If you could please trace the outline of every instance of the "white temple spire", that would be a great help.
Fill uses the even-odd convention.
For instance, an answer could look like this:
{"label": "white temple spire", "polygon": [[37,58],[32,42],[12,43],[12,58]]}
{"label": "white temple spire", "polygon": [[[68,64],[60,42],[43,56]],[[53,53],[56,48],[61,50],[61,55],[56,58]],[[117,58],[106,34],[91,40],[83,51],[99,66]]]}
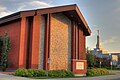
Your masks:
{"label": "white temple spire", "polygon": [[100,49],[100,37],[99,30],[97,30],[97,34],[98,32],[97,37],[97,41],[96,48],[99,49]]}

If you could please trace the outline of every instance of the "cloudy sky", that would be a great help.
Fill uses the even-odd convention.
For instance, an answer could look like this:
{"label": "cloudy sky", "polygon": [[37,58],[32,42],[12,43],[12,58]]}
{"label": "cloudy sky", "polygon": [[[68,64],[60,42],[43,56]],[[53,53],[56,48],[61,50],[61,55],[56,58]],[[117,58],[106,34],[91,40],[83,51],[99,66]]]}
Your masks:
{"label": "cloudy sky", "polygon": [[10,14],[16,12],[26,10],[42,8],[47,7],[63,5],[73,4],[76,3],[81,11],[85,19],[90,27],[92,31],[92,33],[90,37],[87,37],[87,42],[86,46],[90,47],[92,49],[94,48],[96,44],[96,40],[97,30],[100,30],[101,41],[102,47],[110,52],[120,52],[120,0],[0,0],[0,17],[2,17]]}

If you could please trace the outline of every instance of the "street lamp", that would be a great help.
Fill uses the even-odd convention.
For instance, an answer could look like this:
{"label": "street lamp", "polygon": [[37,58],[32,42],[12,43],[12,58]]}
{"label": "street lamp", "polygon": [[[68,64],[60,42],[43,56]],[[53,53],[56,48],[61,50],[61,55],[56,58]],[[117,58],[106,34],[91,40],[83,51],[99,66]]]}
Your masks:
{"label": "street lamp", "polygon": [[100,67],[101,69],[102,59],[102,54],[100,54]]}
{"label": "street lamp", "polygon": [[109,52],[110,59],[110,63],[111,69],[112,71],[112,67],[113,63],[112,60],[112,56]]}
{"label": "street lamp", "polygon": [[101,59],[100,61],[100,69],[101,67]]}
{"label": "street lamp", "polygon": [[111,71],[112,69],[112,59],[110,63],[111,67]]}

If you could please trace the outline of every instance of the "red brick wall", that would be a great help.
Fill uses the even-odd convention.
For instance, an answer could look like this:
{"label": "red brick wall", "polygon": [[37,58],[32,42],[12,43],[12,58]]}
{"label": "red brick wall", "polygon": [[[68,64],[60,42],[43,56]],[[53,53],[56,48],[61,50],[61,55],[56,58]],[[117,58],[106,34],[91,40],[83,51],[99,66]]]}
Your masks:
{"label": "red brick wall", "polygon": [[83,44],[84,42],[83,47],[83,58],[81,59],[86,60],[86,45],[85,47],[86,43],[86,37],[83,33]]}
{"label": "red brick wall", "polygon": [[16,21],[9,23],[4,24],[6,25],[0,25],[0,35],[2,35],[3,36],[5,31],[7,31],[9,35],[11,43],[11,49],[10,49],[8,57],[9,57],[10,67],[11,68],[15,69],[18,68],[19,53],[19,46],[20,32],[20,20],[16,20]]}
{"label": "red brick wall", "polygon": [[[72,72],[76,74],[86,74],[86,49],[85,49],[85,35],[84,35],[84,32],[80,25],[79,26],[75,25],[75,23],[73,24],[73,27],[75,26],[76,28],[72,28],[74,30],[74,33],[76,31],[76,36],[74,35],[75,37],[78,37],[76,39],[78,39],[78,40],[75,40],[75,38],[72,38],[73,39],[73,41],[79,41],[76,43],[76,45],[74,44],[74,45],[72,45],[73,48],[78,48],[78,49],[76,49],[76,51],[74,50],[74,51],[72,51],[72,54],[74,57],[72,57],[73,59],[72,59],[72,68],[71,69],[72,69]],[[76,69],[76,62],[83,62],[84,64],[83,66],[84,66],[84,69]],[[76,29],[75,31],[74,29]],[[78,56],[76,56],[77,54]],[[76,46],[76,45],[78,45]],[[78,27],[78,28],[77,27]],[[78,51],[77,51],[78,50]],[[74,54],[75,54],[75,55]],[[76,56],[76,57],[75,57]]]}
{"label": "red brick wall", "polygon": [[[87,50],[85,49],[85,36],[82,29],[81,28],[79,28],[79,31],[78,31],[79,32],[79,60],[86,60],[86,52],[85,51]],[[80,27],[80,26],[79,26]]]}

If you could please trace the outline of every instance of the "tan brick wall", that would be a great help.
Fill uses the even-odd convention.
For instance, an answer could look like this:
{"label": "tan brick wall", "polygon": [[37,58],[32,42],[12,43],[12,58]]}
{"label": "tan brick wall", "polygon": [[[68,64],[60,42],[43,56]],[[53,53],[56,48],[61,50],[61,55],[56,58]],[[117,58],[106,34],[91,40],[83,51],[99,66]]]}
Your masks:
{"label": "tan brick wall", "polygon": [[63,69],[70,70],[71,66],[71,21],[64,15],[60,13],[56,13],[58,14],[52,14],[51,22],[51,26],[50,41],[50,70]]}
{"label": "tan brick wall", "polygon": [[41,18],[40,23],[40,46],[39,59],[39,67],[37,68],[42,69],[43,69],[43,65],[44,55],[44,38],[45,34],[44,36],[45,30],[45,16],[42,15],[40,18]]}

